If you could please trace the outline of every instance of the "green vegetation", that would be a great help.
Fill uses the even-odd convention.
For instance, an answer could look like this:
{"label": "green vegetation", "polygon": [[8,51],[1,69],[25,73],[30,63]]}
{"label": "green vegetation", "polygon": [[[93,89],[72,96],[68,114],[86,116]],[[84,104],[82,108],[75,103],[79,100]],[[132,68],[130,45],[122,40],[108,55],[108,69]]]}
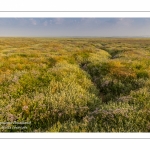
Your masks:
{"label": "green vegetation", "polygon": [[149,132],[150,130],[150,39],[135,39],[95,38],[96,39],[62,38],[55,39],[49,38],[0,38],[0,131],[3,132]]}

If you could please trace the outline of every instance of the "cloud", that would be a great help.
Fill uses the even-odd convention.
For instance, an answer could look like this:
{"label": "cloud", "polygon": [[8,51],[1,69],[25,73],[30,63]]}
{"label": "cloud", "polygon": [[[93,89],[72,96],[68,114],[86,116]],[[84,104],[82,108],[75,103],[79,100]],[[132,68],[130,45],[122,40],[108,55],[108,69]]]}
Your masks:
{"label": "cloud", "polygon": [[31,21],[31,24],[36,26],[37,24],[36,20],[31,18],[32,19],[28,19]]}
{"label": "cloud", "polygon": [[54,23],[57,24],[63,24],[64,23],[64,19],[62,18],[56,18],[55,20],[54,18]]}
{"label": "cloud", "polygon": [[48,22],[46,21],[44,21],[43,25],[46,26],[48,25]]}
{"label": "cloud", "polygon": [[134,20],[129,18],[122,18],[118,19],[118,20],[117,24],[121,26],[132,26],[134,24]]}

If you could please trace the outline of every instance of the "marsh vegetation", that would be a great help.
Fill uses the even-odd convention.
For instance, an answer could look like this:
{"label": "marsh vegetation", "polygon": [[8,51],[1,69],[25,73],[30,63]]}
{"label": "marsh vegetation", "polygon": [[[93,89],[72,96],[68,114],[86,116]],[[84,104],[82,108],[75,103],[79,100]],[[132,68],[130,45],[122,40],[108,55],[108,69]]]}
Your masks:
{"label": "marsh vegetation", "polygon": [[[0,38],[0,123],[0,131],[3,132],[149,132],[150,130],[150,39],[145,38],[141,39],[133,39],[97,38],[56,38]],[[19,122],[30,122],[30,124],[19,124]]]}

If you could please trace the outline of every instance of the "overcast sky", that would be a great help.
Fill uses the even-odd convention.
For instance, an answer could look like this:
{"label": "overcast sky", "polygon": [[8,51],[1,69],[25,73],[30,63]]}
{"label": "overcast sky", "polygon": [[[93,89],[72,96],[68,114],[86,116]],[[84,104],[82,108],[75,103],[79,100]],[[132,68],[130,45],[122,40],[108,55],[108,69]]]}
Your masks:
{"label": "overcast sky", "polygon": [[4,37],[11,36],[20,36],[47,37],[69,36],[97,36],[101,37],[122,36],[150,36],[150,18],[0,18],[0,36],[6,36]]}

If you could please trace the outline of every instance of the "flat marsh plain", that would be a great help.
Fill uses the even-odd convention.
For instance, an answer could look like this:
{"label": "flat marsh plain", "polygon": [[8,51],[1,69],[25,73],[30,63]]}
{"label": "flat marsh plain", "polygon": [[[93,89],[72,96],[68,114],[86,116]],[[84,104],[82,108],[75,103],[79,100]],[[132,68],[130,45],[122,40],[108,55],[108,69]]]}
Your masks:
{"label": "flat marsh plain", "polygon": [[0,38],[0,132],[149,132],[150,130],[150,38],[62,38]]}

